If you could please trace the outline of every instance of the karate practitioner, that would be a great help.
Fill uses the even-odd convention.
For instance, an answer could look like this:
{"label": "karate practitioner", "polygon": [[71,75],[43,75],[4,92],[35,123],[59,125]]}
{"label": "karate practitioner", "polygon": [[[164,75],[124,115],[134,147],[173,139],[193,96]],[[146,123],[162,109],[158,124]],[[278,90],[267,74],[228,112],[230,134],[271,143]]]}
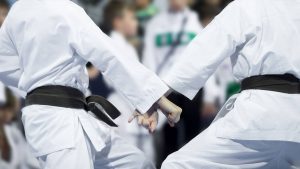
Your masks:
{"label": "karate practitioner", "polygon": [[[124,2],[120,1],[112,1],[108,3],[104,11],[105,22],[110,28],[110,36],[118,51],[120,51],[123,53],[123,57],[129,60],[133,60],[140,61],[136,50],[129,41],[137,36],[137,28],[138,22],[135,16],[134,10],[129,5]],[[153,159],[153,142],[152,135],[149,135],[148,131],[138,126],[137,121],[132,122],[132,124],[128,126],[128,120],[132,115],[135,109],[129,101],[119,92],[113,89],[111,93],[108,97],[108,100],[116,106],[122,113],[122,114],[116,121],[119,126],[118,129],[118,133],[129,142],[134,145],[140,149],[146,154],[149,159]],[[115,87],[112,85],[110,86],[113,88]]]}
{"label": "karate practitioner", "polygon": [[164,79],[170,87],[192,99],[205,82],[225,59],[230,57],[232,61],[234,76],[242,82],[242,93],[229,99],[213,124],[176,153],[170,155],[163,164],[163,169],[252,169],[295,169],[300,168],[300,106],[299,102],[300,96],[300,56],[300,21],[300,1],[296,0],[235,0],[220,14],[193,40],[174,67]]}
{"label": "karate practitioner", "polygon": [[[162,81],[136,61],[127,59],[115,50],[110,38],[105,35],[92,21],[80,7],[68,0],[20,0],[14,4],[1,28],[0,37],[0,79],[8,85],[16,86],[27,92],[26,101],[26,106],[23,110],[22,120],[24,124],[27,139],[34,156],[38,158],[41,167],[47,169],[88,169],[99,168],[103,169],[110,168],[154,168],[151,164],[139,150],[123,141],[111,128],[112,124],[104,120],[105,113],[101,113],[103,122],[95,118],[85,100],[84,94],[88,86],[88,78],[85,66],[88,60],[101,71],[134,106],[138,111],[145,114],[138,117],[143,125],[147,127],[152,133],[157,122],[155,110],[159,108],[168,115],[168,119],[172,125],[178,121],[181,110],[162,96],[168,89]],[[104,111],[109,114],[116,111]]]}
{"label": "karate practitioner", "polygon": [[25,140],[23,136],[19,130],[13,122],[13,118],[15,118],[16,114],[19,110],[18,101],[11,90],[4,86],[2,82],[0,82],[0,169],[39,169],[38,161],[33,157]]}

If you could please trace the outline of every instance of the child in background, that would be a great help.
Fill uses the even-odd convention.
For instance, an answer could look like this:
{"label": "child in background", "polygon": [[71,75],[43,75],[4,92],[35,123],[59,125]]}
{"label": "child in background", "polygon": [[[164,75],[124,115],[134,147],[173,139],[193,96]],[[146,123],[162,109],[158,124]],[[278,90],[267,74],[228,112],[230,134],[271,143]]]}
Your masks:
{"label": "child in background", "polygon": [[136,10],[136,15],[139,22],[139,36],[142,37],[144,36],[144,32],[147,24],[151,18],[157,14],[159,10],[158,9],[155,5],[152,4],[152,0],[135,0],[135,5],[137,12]]}
{"label": "child in background", "polygon": [[[138,22],[135,16],[135,12],[132,7],[124,2],[120,1],[112,1],[105,7],[104,14],[105,22],[108,26],[110,30],[110,36],[115,44],[115,46],[118,50],[122,52],[123,56],[127,58],[127,59],[138,60],[139,57],[135,48],[129,41],[137,36],[137,32]],[[120,135],[124,137],[129,142],[136,146],[146,153],[149,158],[153,159],[153,144],[152,137],[147,131],[142,128],[138,127],[137,124],[128,124],[127,121],[134,111],[135,110],[133,106],[118,92],[113,90],[113,92],[108,96],[108,100],[116,106],[120,110],[122,114],[117,121],[119,126],[118,130]],[[112,88],[114,87],[110,85]]]}

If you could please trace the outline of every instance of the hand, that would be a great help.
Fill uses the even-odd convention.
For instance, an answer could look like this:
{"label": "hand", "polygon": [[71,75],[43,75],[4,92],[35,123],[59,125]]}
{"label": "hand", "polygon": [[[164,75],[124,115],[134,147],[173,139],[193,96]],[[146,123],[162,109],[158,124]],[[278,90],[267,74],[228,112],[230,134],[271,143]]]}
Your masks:
{"label": "hand", "polygon": [[158,121],[158,116],[157,109],[160,109],[165,116],[167,117],[169,125],[172,127],[174,127],[176,122],[177,123],[180,119],[180,117],[182,110],[181,108],[177,106],[166,98],[164,96],[160,98],[159,101],[150,108],[146,114],[142,114],[136,110],[131,118],[130,117],[128,121],[129,123],[132,122],[136,117],[139,125],[141,125],[146,128],[152,133],[155,131]]}
{"label": "hand", "polygon": [[155,130],[157,126],[158,122],[158,114],[156,110],[153,111],[153,108],[146,112],[148,113],[142,114],[136,110],[133,115],[128,121],[130,123],[136,118],[137,118],[138,124],[148,129],[150,133],[154,133]]}
{"label": "hand", "polygon": [[168,120],[169,125],[172,127],[174,127],[177,122],[179,122],[182,111],[182,109],[173,103],[165,97],[163,96],[157,103],[158,107],[167,118]]}

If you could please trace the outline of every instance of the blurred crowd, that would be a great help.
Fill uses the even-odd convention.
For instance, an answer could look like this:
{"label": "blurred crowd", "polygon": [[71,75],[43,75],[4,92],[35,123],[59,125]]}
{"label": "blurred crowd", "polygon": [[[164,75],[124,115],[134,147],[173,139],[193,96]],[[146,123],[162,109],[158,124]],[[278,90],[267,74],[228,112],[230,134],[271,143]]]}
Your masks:
{"label": "blurred crowd", "polygon": [[[176,61],[190,41],[206,27],[220,11],[221,11],[233,0],[72,0],[83,8],[92,19],[108,36],[110,36],[115,44],[115,50],[120,52],[128,59],[133,59],[138,60],[151,70],[157,73],[160,77],[164,76]],[[174,127],[170,127],[164,117],[160,116],[159,126],[155,134],[151,135],[145,130],[139,127],[137,123],[128,124],[128,119],[134,111],[134,107],[116,90],[109,80],[102,76],[100,72],[94,68],[92,64],[88,63],[87,68],[90,78],[90,92],[94,94],[102,95],[112,102],[123,114],[117,121],[119,128],[115,128],[123,137],[146,153],[156,164],[158,168],[163,160],[171,153],[179,149],[193,138],[210,124],[218,111],[228,97],[239,91],[239,85],[232,77],[230,61],[225,61],[210,79],[205,86],[192,101],[177,93],[171,94],[169,97],[173,102],[183,108],[183,117],[179,124]],[[0,0],[0,27],[3,22],[10,8],[16,0]],[[3,146],[7,148],[7,139],[5,142],[3,131],[4,120],[4,116],[0,116],[0,158],[7,161]],[[16,118],[9,118],[9,123]]]}

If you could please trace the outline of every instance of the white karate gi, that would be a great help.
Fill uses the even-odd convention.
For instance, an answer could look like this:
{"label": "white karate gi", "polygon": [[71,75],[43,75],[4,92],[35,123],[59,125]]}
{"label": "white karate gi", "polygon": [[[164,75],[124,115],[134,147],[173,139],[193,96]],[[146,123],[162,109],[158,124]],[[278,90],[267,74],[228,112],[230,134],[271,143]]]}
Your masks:
{"label": "white karate gi", "polygon": [[[111,103],[117,107],[122,114],[116,121],[119,127],[117,129],[118,133],[129,142],[142,150],[150,159],[154,159],[153,140],[152,136],[149,131],[143,128],[138,126],[137,121],[134,120],[131,124],[128,124],[128,120],[132,115],[135,109],[129,101],[117,91],[113,91],[108,97],[108,99]],[[122,52],[122,56],[129,60],[134,60],[138,61],[139,59],[136,49],[126,40],[124,36],[116,31],[112,31],[110,36],[115,46],[118,51]],[[108,81],[108,85],[114,88],[109,82]]]}
{"label": "white karate gi", "polygon": [[216,104],[217,108],[221,108],[219,106],[224,104],[228,96],[227,95],[228,86],[232,83],[235,83],[236,81],[233,76],[230,59],[228,58],[218,67],[216,71],[207,81],[204,86],[204,92],[203,101],[206,103],[212,104]]}
{"label": "white karate gi", "polygon": [[[234,76],[240,80],[250,76],[269,74],[280,74],[291,73],[300,79],[300,47],[300,0],[235,0],[206,28],[195,39],[188,47],[177,64],[164,79],[174,89],[190,98],[194,96],[225,58],[231,57],[233,68]],[[267,169],[279,169],[300,168],[300,94],[288,94],[270,91],[254,90],[247,90],[238,95],[232,109],[229,103],[225,105],[224,110],[229,109],[230,111],[223,117],[222,116],[206,130],[177,152],[169,156],[163,164],[163,169],[193,168],[198,169],[231,169],[235,168],[248,169],[260,168]],[[230,101],[234,101],[233,97]]]}
{"label": "white karate gi", "polygon": [[[136,61],[127,59],[115,50],[112,42],[92,21],[86,14],[83,9],[68,0],[20,0],[13,6],[1,29],[0,36],[0,80],[11,85],[18,85],[20,89],[28,92],[38,87],[46,85],[61,85],[74,87],[85,93],[88,85],[88,78],[85,64],[89,61],[99,68],[102,72],[139,111],[144,112],[169,89],[152,73],[146,69]],[[28,142],[33,153],[39,160],[43,168],[57,169],[122,168],[153,168],[150,163],[141,152],[118,137],[110,127],[88,114],[83,110],[37,105],[33,105],[24,108],[22,117]]]}

